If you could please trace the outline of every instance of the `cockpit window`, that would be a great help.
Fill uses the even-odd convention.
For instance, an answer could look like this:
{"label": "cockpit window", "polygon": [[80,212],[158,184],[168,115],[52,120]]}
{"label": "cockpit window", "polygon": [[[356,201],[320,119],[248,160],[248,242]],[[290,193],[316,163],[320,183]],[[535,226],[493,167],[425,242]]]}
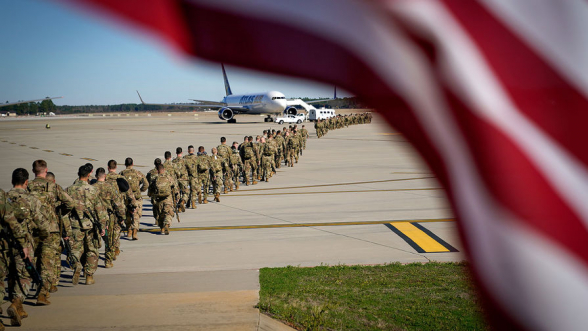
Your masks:
{"label": "cockpit window", "polygon": [[272,97],[272,100],[281,99],[285,99],[285,97]]}

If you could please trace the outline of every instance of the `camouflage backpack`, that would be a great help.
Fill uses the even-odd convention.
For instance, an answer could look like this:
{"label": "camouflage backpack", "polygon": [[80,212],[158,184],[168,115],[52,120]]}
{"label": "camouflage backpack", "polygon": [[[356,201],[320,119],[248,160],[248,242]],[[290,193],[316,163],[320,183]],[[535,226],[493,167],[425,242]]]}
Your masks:
{"label": "camouflage backpack", "polygon": [[156,198],[165,198],[171,195],[171,187],[170,183],[165,180],[168,179],[164,176],[156,176],[152,183],[153,189],[152,187],[152,192],[153,192],[152,196]]}
{"label": "camouflage backpack", "polygon": [[245,159],[249,159],[253,158],[255,154],[253,148],[253,144],[249,142],[244,147],[244,155]]}
{"label": "camouflage backpack", "polygon": [[120,174],[125,177],[125,178],[129,184],[130,187],[133,192],[136,192],[140,190],[140,180],[139,176],[136,172],[131,169],[124,169]]}

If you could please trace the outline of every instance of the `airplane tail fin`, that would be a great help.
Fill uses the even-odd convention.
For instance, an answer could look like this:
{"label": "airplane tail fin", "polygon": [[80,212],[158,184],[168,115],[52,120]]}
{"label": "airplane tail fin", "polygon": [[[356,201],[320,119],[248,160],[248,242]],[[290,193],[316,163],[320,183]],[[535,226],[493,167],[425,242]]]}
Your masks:
{"label": "airplane tail fin", "polygon": [[232,95],[232,93],[228,79],[226,73],[224,66],[224,64],[221,64],[222,68],[223,75],[225,87],[226,94],[227,96]]}
{"label": "airplane tail fin", "polygon": [[137,89],[137,93],[140,99],[142,104],[145,104],[141,96],[140,95],[140,94]]}

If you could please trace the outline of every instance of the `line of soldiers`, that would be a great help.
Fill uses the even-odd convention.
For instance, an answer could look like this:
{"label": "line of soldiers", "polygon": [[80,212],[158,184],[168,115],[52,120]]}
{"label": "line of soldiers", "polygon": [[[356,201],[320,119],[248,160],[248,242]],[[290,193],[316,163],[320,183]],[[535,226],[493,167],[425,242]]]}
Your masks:
{"label": "line of soldiers", "polygon": [[329,130],[333,130],[342,128],[347,127],[350,125],[364,124],[371,123],[372,116],[370,112],[359,114],[338,115],[325,120],[318,120],[315,124],[315,128],[318,139],[325,135]]}
{"label": "line of soldiers", "polygon": [[151,199],[155,221],[162,234],[168,235],[172,220],[175,214],[179,222],[179,213],[184,211],[188,208],[197,208],[197,204],[207,204],[210,189],[214,196],[214,201],[219,202],[221,192],[225,194],[239,189],[240,184],[254,185],[261,181],[267,181],[276,173],[276,169],[281,167],[282,162],[289,167],[293,167],[306,147],[308,132],[303,124],[300,129],[296,125],[280,130],[264,130],[262,135],[257,136],[254,141],[253,136],[245,136],[242,143],[235,142],[228,146],[225,136],[220,138],[220,145],[211,149],[211,155],[207,154],[203,146],[199,146],[196,153],[193,145],[188,146],[188,154],[184,156],[182,147],[176,147],[176,156],[173,160],[169,150],[164,153],[164,162],[159,158],[155,159],[153,168],[146,177],[149,184],[148,195]]}
{"label": "line of soldiers", "polygon": [[[136,188],[133,180],[132,158],[125,161],[127,168],[118,175],[116,160],[108,161],[108,171],[99,167],[92,179],[93,166],[88,163],[78,168],[78,177],[71,186],[64,189],[56,183],[54,174],[49,171],[45,160],[35,160],[31,168],[36,178],[29,180],[29,172],[23,168],[15,169],[12,174],[12,189],[8,192],[0,191],[0,250],[0,294],[3,300],[7,291],[11,304],[7,310],[12,326],[21,326],[23,318],[29,317],[23,306],[33,284],[36,284],[36,305],[50,305],[49,294],[57,291],[61,270],[61,253],[65,250],[66,260],[73,272],[72,285],[78,285],[82,272],[87,286],[95,283],[93,276],[97,269],[102,241],[105,245],[105,268],[113,267],[113,262],[120,253],[120,237],[121,229],[127,230],[127,235],[135,240],[141,214],[141,191],[147,190],[145,177],[136,171],[140,184]],[[3,282],[8,277],[8,288]],[[0,331],[4,329],[4,325],[0,323]]]}

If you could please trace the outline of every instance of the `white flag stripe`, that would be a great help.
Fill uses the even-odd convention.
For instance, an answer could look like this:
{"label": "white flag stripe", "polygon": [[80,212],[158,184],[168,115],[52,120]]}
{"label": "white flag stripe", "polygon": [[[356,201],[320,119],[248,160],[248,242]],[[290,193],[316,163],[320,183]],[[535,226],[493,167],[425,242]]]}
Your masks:
{"label": "white flag stripe", "polygon": [[587,39],[588,23],[588,2],[584,0],[561,0],[557,1],[543,0],[478,0],[499,20],[523,40],[538,54],[575,87],[583,96],[588,98],[588,43],[578,41]]}
{"label": "white flag stripe", "polygon": [[585,195],[588,190],[588,173],[585,167],[573,156],[522,114],[512,102],[468,36],[455,22],[443,6],[435,5],[428,1],[415,1],[398,7],[404,9],[404,14],[411,16],[414,24],[425,25],[439,42],[441,59],[447,76],[457,95],[468,104],[469,108],[484,119],[502,130],[533,162],[553,187],[581,217],[588,229],[588,206]]}

